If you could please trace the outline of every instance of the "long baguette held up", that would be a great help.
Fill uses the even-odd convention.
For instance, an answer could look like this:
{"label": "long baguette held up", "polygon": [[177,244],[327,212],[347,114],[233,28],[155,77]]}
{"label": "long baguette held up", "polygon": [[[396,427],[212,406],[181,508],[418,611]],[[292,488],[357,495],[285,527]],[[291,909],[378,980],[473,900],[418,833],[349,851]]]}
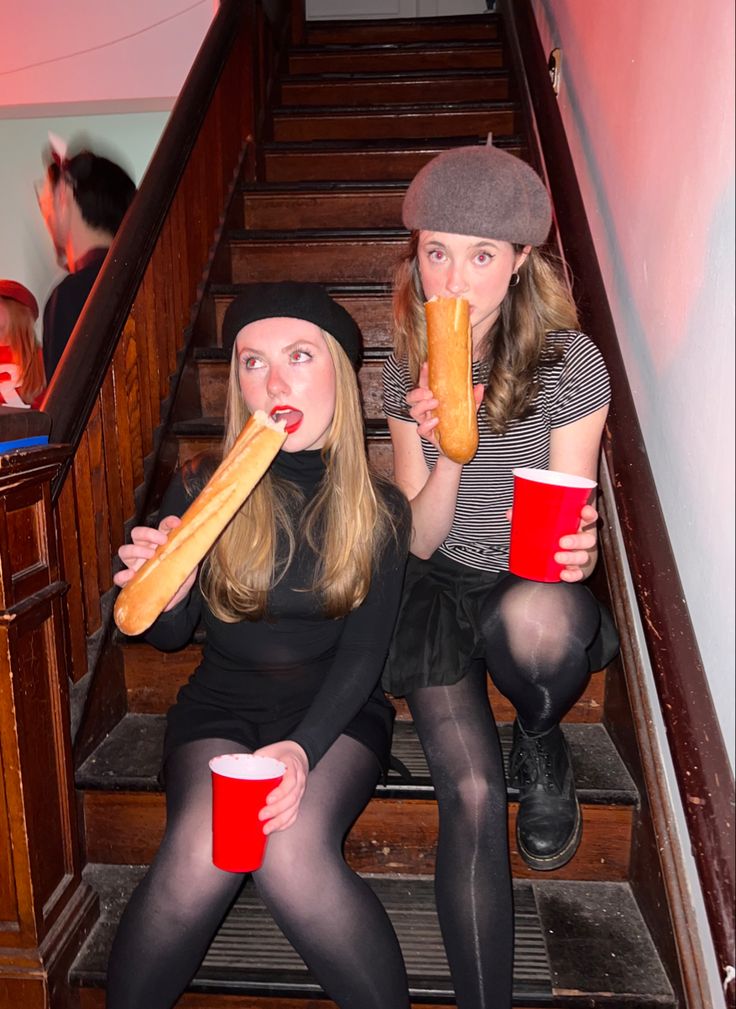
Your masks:
{"label": "long baguette held up", "polygon": [[474,456],[478,446],[477,412],[473,394],[472,367],[472,341],[468,301],[460,298],[434,298],[425,304],[427,327],[428,377],[429,387],[440,404],[435,412],[439,419],[436,434],[443,453],[455,462],[465,464]]}
{"label": "long baguette held up", "polygon": [[256,411],[249,419],[230,451],[201,492],[182,517],[181,524],[171,531],[165,544],[161,545],[120,592],[115,605],[114,618],[119,629],[126,635],[139,635],[148,629],[209,550],[267,470],[287,437],[283,422],[275,423],[262,411]]}

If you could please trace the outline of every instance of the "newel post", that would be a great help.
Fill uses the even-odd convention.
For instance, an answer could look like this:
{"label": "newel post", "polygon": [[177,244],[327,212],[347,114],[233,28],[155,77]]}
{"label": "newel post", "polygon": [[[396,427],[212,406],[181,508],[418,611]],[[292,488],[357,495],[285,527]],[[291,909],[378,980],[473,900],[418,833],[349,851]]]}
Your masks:
{"label": "newel post", "polygon": [[0,1009],[72,1009],[77,994],[67,986],[68,966],[97,914],[96,898],[81,877],[81,859],[71,754],[67,663],[62,600],[66,586],[60,579],[58,549],[50,492],[51,482],[69,452],[66,446],[46,446],[0,455]]}

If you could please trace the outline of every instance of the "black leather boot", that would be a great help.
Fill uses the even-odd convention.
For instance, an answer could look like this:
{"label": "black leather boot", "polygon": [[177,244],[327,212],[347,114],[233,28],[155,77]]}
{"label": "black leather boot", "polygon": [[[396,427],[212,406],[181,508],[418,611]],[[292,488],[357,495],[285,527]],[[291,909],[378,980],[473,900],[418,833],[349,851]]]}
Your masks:
{"label": "black leather boot", "polygon": [[519,805],[516,828],[516,836],[519,853],[528,865],[537,870],[553,870],[565,865],[574,855],[579,845],[582,831],[582,819],[576,792],[568,745],[559,724],[543,734],[531,735],[525,733],[517,719],[513,727],[513,742],[509,762],[509,784],[519,789]]}

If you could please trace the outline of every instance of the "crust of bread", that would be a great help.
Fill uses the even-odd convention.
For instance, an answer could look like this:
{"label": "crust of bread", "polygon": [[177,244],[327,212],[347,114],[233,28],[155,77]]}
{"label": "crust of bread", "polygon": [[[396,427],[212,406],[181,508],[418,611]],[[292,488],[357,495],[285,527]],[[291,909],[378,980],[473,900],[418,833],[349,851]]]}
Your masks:
{"label": "crust of bread", "polygon": [[161,545],[120,592],[115,604],[114,619],[119,629],[126,635],[139,635],[149,628],[191,573],[201,561],[267,470],[287,437],[282,423],[276,424],[262,411],[256,411],[249,419],[229,452],[206,485],[184,514],[180,525],[171,531],[165,544]]}
{"label": "crust of bread", "polygon": [[468,302],[461,298],[441,298],[437,297],[426,303],[428,374],[429,387],[440,404],[434,413],[439,419],[436,434],[443,453],[455,462],[466,463],[474,456],[478,446],[477,412],[473,394],[472,367],[472,340]]}

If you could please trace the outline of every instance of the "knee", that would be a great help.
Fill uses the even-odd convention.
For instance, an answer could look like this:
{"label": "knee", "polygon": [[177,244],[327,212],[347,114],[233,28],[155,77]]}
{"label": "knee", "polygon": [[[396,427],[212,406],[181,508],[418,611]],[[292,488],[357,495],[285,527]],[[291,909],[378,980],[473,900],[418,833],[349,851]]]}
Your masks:
{"label": "knee", "polygon": [[586,590],[580,586],[561,583],[528,583],[521,587],[514,587],[496,600],[489,599],[481,614],[481,620],[489,653],[505,652],[513,663],[521,668],[533,667],[555,669],[573,658],[577,652],[584,653],[586,647],[595,632],[596,607]]}
{"label": "knee", "polygon": [[497,779],[472,768],[436,790],[441,816],[444,811],[462,822],[471,825],[483,820],[496,817],[506,809],[506,790],[504,777],[500,773]]}

